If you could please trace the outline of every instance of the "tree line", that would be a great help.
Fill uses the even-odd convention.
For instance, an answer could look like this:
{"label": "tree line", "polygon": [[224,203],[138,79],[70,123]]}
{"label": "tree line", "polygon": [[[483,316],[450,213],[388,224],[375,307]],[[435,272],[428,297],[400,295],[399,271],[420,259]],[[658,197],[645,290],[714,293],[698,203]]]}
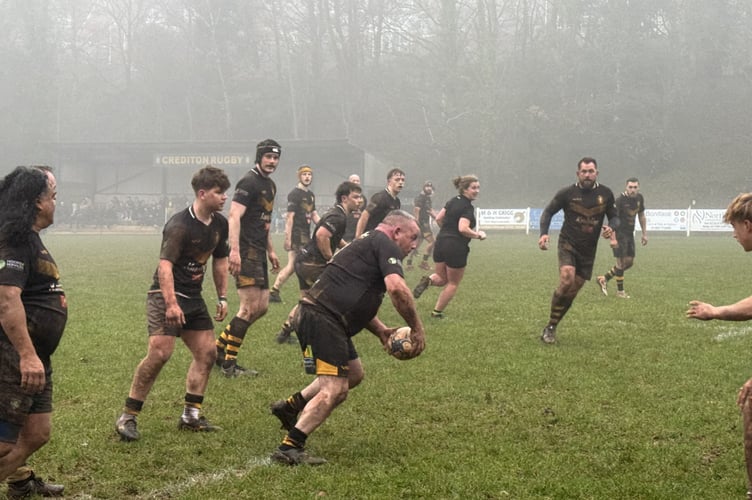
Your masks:
{"label": "tree line", "polygon": [[481,177],[484,203],[540,206],[562,185],[573,180],[577,160],[586,154],[600,159],[601,180],[619,192],[627,176],[640,176],[644,191],[683,207],[692,198],[705,205],[718,204],[742,190],[752,190],[746,172],[750,158],[752,83],[752,3],[739,0],[0,0],[0,148],[17,163],[28,163],[40,142],[178,141],[345,138],[386,162],[400,166],[420,179],[431,177],[437,182],[460,173],[476,173]]}

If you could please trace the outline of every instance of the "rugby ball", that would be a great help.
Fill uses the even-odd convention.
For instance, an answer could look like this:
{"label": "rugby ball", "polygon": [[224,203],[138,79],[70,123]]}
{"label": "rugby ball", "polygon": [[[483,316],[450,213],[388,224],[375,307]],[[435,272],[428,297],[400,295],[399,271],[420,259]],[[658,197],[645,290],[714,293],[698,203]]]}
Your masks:
{"label": "rugby ball", "polygon": [[390,355],[391,355],[400,360],[406,360],[411,359],[416,356],[413,350],[413,343],[411,335],[411,329],[407,325],[399,328],[393,333],[390,336],[388,340],[388,348]]}

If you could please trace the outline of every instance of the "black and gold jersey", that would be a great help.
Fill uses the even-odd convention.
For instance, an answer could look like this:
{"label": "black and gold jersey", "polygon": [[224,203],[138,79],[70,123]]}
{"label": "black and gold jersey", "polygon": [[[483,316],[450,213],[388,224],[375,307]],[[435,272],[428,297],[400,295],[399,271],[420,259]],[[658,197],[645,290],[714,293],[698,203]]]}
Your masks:
{"label": "black and gold jersey", "polygon": [[366,226],[365,231],[373,230],[385,218],[387,214],[393,210],[397,210],[401,208],[401,203],[399,197],[394,197],[385,189],[377,193],[372,196],[365,210],[370,214]]}
{"label": "black and gold jersey", "polygon": [[[25,310],[29,334],[38,356],[46,363],[59,345],[67,319],[67,303],[64,291],[60,283],[60,275],[56,263],[42,242],[38,233],[32,231],[27,245],[15,246],[8,244],[0,245],[0,285],[17,287],[22,290],[21,299]],[[0,333],[5,341],[9,340],[0,326]]]}
{"label": "black and gold jersey", "polygon": [[339,204],[337,204],[321,217],[314,230],[312,239],[308,242],[297,257],[300,261],[309,263],[324,264],[327,262],[318,247],[316,236],[318,230],[322,227],[326,228],[331,234],[330,243],[330,247],[332,254],[337,250],[345,232],[347,221],[344,208]]}
{"label": "black and gold jersey", "polygon": [[418,216],[418,222],[421,227],[423,227],[430,224],[430,217],[432,209],[432,197],[424,192],[421,192],[415,197],[414,202],[414,207],[417,207],[419,209]]}
{"label": "black and gold jersey", "polygon": [[584,189],[575,184],[564,188],[558,191],[550,203],[543,211],[540,221],[540,234],[547,234],[549,229],[552,216],[560,210],[564,210],[564,222],[559,237],[559,244],[566,242],[584,254],[594,254],[603,222],[606,215],[611,226],[618,226],[617,212],[613,192],[607,187],[596,183],[592,189]]}
{"label": "black and gold jersey", "polygon": [[620,224],[619,230],[617,232],[617,237],[633,233],[635,229],[635,217],[639,214],[645,211],[643,194],[639,193],[633,198],[628,196],[625,191],[616,199],[616,206]]}
{"label": "black and gold jersey", "polygon": [[461,234],[459,230],[459,220],[462,218],[468,219],[470,223],[470,228],[474,229],[476,225],[476,221],[474,208],[470,199],[462,195],[457,195],[446,203],[444,208],[445,213],[437,239],[451,238],[463,240],[468,243],[471,239]]}
{"label": "black and gold jersey", "polygon": [[276,193],[276,185],[273,180],[260,174],[256,167],[238,181],[232,201],[243,205],[247,208],[240,221],[240,236],[239,240],[241,253],[250,246],[265,251],[268,243],[268,233],[270,228]]}
{"label": "black and gold jersey", "polygon": [[[173,265],[173,272],[175,293],[190,298],[197,298],[201,296],[202,286],[209,257],[216,258],[224,258],[229,256],[228,237],[228,221],[221,213],[214,213],[210,224],[206,225],[194,216],[192,205],[172,216],[164,227],[160,255],[160,259],[169,260]],[[151,290],[160,290],[158,270],[154,274]]]}
{"label": "black and gold jersey", "polygon": [[306,243],[310,238],[310,232],[312,217],[312,213],[316,210],[315,195],[310,190],[306,190],[296,187],[288,193],[287,202],[287,213],[293,213],[293,218],[291,240],[295,243]]}
{"label": "black and gold jersey", "polygon": [[401,262],[403,255],[397,244],[381,231],[371,231],[365,236],[355,240],[337,253],[329,263],[319,278],[307,293],[308,297],[338,317],[351,337],[364,328],[377,313],[386,291],[385,277],[393,273],[404,277]]}

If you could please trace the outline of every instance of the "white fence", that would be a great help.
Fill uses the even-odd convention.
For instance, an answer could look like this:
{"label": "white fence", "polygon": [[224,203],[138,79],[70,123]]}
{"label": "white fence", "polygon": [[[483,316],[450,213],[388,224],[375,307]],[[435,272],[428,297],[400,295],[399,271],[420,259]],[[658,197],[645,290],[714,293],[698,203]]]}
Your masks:
{"label": "white fence", "polygon": [[[692,232],[731,232],[733,227],[723,222],[724,209],[697,209],[691,207],[684,209],[645,209],[648,232],[665,231],[684,232],[688,235]],[[539,222],[543,209],[530,207],[517,209],[476,209],[476,217],[479,229],[518,229],[525,230],[527,234],[532,231],[536,232],[540,229]],[[563,222],[563,214],[560,210],[552,219],[550,230],[560,230]],[[639,222],[635,227],[639,230]]]}

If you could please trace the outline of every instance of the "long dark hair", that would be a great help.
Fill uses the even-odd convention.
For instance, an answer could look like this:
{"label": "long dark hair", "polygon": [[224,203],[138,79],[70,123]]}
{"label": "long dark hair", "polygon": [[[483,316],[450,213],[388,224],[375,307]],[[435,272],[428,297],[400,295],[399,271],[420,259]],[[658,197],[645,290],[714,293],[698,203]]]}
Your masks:
{"label": "long dark hair", "polygon": [[47,175],[48,167],[35,167],[19,166],[0,181],[0,242],[4,244],[26,244],[39,211],[37,203],[39,199],[48,189],[48,179]]}

